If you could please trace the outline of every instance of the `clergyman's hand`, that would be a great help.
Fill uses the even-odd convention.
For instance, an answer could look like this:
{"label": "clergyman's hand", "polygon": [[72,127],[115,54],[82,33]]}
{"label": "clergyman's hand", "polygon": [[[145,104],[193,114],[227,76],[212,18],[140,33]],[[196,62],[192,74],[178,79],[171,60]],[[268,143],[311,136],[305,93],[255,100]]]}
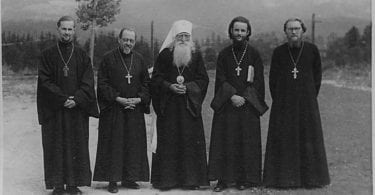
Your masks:
{"label": "clergyman's hand", "polygon": [[236,107],[240,107],[245,104],[245,98],[242,97],[237,95],[234,95],[231,97],[232,105]]}
{"label": "clergyman's hand", "polygon": [[132,99],[135,99],[133,98],[128,98],[116,97],[116,101],[119,103],[123,106],[124,106],[125,109],[134,109],[136,105],[133,103],[137,101]]}
{"label": "clergyman's hand", "polygon": [[141,98],[128,98],[127,101],[127,105],[126,103],[125,109],[130,109],[134,110],[137,104],[139,104],[141,102]]}
{"label": "clergyman's hand", "polygon": [[116,101],[123,106],[125,106],[125,107],[129,105],[130,103],[131,105],[131,101],[127,98],[120,97],[116,97]]}
{"label": "clergyman's hand", "polygon": [[136,105],[140,103],[141,102],[141,98],[128,98],[129,102],[132,104]]}
{"label": "clergyman's hand", "polygon": [[65,107],[70,109],[76,106],[76,102],[72,99],[67,99],[64,104],[64,108]]}
{"label": "clergyman's hand", "polygon": [[172,85],[171,83],[170,88],[174,93],[179,94],[185,94],[186,92],[186,87],[185,85],[181,85],[176,83],[173,84]]}

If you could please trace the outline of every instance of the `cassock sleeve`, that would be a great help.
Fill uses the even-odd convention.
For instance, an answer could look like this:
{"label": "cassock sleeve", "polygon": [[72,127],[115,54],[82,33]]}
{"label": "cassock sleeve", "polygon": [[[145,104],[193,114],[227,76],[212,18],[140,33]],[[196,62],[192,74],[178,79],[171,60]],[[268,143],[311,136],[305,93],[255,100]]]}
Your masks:
{"label": "cassock sleeve", "polygon": [[168,48],[166,48],[160,53],[159,54],[155,63],[152,74],[151,85],[150,83],[151,90],[152,104],[155,111],[157,115],[161,115],[162,109],[162,102],[168,95],[168,93],[171,93],[169,87],[172,83],[169,82],[164,79],[166,76],[167,72],[166,67],[167,63],[166,61],[168,58]]}
{"label": "cassock sleeve", "polygon": [[314,81],[316,92],[316,96],[318,96],[320,89],[322,77],[321,60],[318,48],[314,45],[313,50],[314,56],[313,73]]}
{"label": "cassock sleeve", "polygon": [[49,54],[47,49],[47,51],[43,52],[41,56],[39,65],[38,66],[38,72],[37,95],[37,104],[38,120],[41,125],[48,121],[50,117],[52,117],[56,111],[63,108],[63,103],[69,98],[68,94],[65,94],[57,84],[57,77],[55,68],[56,64],[55,64],[48,58]]}
{"label": "cassock sleeve", "polygon": [[185,84],[187,89],[187,108],[191,113],[194,117],[200,116],[201,111],[201,107],[207,91],[209,80],[207,73],[207,72],[204,65],[203,58],[200,52],[197,52],[197,68],[194,74],[195,78],[194,80]]}
{"label": "cassock sleeve", "polygon": [[156,61],[152,75],[152,80],[157,86],[161,87],[161,90],[166,91],[170,90],[169,88],[172,83],[169,82],[164,79],[165,78],[167,73],[166,68],[167,68],[166,66],[167,62],[165,61],[167,58],[167,52],[168,48],[166,48],[160,53]]}
{"label": "cassock sleeve", "polygon": [[273,52],[271,60],[271,62],[269,74],[269,85],[271,97],[274,101],[275,97],[276,89],[278,70],[278,59],[277,50],[276,48]]}
{"label": "cassock sleeve", "polygon": [[262,60],[258,52],[255,52],[254,55],[255,60],[254,69],[254,80],[253,85],[256,90],[257,90],[259,97],[260,100],[264,101],[265,96],[265,92],[264,73],[264,69]]}
{"label": "cassock sleeve", "polygon": [[94,75],[91,64],[90,59],[87,55],[82,52],[81,56],[82,58],[82,64],[79,64],[79,66],[82,66],[82,70],[81,77],[79,80],[79,89],[75,92],[74,96],[74,100],[75,100],[78,106],[79,106],[88,112],[90,116],[98,117],[98,111],[96,101],[96,97],[94,85]]}
{"label": "cassock sleeve", "polygon": [[[195,78],[193,82],[200,88],[201,92],[202,99],[205,97],[208,86],[209,80],[206,69],[204,63],[203,58],[200,52],[197,52],[197,68],[195,72]],[[187,87],[187,93],[189,93],[189,83],[186,83]]]}
{"label": "cassock sleeve", "polygon": [[52,102],[48,102],[48,104],[52,104],[53,107],[62,107],[65,101],[68,99],[69,95],[64,93],[56,83],[56,75],[52,74],[54,73],[52,66],[54,65],[50,63],[47,56],[48,54],[47,52],[43,52],[41,59],[41,62],[38,67],[38,86],[45,92],[49,94],[42,94],[49,96],[49,101],[54,101]]}
{"label": "cassock sleeve", "polygon": [[[141,99],[141,104],[142,104],[147,108],[149,108],[149,105],[151,100],[149,88],[150,82],[150,78],[148,72],[147,67],[144,63],[143,59],[141,59],[142,71],[140,77],[141,75],[141,89],[137,94]],[[147,112],[146,110],[146,113],[149,113],[149,111]]]}
{"label": "cassock sleeve", "polygon": [[215,94],[213,99],[210,105],[212,109],[216,112],[220,112],[223,107],[228,101],[231,97],[237,93],[237,90],[227,82],[227,79],[225,75],[225,70],[223,62],[224,54],[223,52],[220,52],[217,61],[216,71],[215,82]]}
{"label": "cassock sleeve", "polygon": [[108,60],[110,59],[105,57],[101,63],[98,70],[98,82],[97,86],[98,96],[98,101],[101,112],[102,111],[108,108],[114,103],[115,103],[116,98],[121,94],[117,91],[110,85],[109,80],[110,80],[109,76],[109,66],[108,68],[109,63]]}
{"label": "cassock sleeve", "polygon": [[269,109],[264,100],[265,96],[264,78],[263,65],[262,59],[257,51],[255,51],[253,56],[254,60],[254,82],[248,86],[246,88],[242,96],[255,107],[258,111],[261,116],[263,114]]}

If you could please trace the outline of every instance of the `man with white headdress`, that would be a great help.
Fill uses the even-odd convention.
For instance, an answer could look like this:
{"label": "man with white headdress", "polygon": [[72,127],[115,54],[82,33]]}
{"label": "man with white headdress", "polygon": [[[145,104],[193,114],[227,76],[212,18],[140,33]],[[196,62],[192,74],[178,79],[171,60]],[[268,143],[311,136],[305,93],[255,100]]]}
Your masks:
{"label": "man with white headdress", "polygon": [[201,110],[202,103],[206,94],[209,81],[201,53],[195,49],[192,39],[192,23],[185,20],[179,20],[174,23],[162,46],[158,57],[156,61],[152,75],[152,91],[151,91],[153,106],[157,115],[157,146],[156,151],[153,155],[151,181],[153,187],[164,190],[179,187],[190,189],[199,189],[199,186],[209,185],[206,173],[207,173],[206,149]]}

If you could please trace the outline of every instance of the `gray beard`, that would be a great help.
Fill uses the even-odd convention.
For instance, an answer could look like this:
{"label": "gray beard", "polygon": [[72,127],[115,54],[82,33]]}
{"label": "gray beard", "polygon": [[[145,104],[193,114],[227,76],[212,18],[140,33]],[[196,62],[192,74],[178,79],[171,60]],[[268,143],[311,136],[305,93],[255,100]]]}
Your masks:
{"label": "gray beard", "polygon": [[294,48],[299,48],[300,47],[302,42],[302,38],[300,38],[296,41],[288,40],[289,47]]}
{"label": "gray beard", "polygon": [[173,60],[174,64],[178,67],[187,66],[188,64],[191,60],[192,48],[190,44],[180,44],[176,43],[173,52]]}

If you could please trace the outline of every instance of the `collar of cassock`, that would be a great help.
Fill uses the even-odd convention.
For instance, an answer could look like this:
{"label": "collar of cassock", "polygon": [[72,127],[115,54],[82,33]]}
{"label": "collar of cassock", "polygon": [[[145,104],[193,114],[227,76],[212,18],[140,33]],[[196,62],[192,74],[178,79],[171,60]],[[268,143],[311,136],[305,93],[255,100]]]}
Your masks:
{"label": "collar of cassock", "polygon": [[289,48],[294,49],[300,49],[302,45],[302,41],[298,42],[300,43],[291,43],[289,42],[287,43]]}
{"label": "collar of cassock", "polygon": [[68,42],[66,42],[59,40],[58,42],[60,47],[68,48],[68,47],[72,46],[73,42],[72,44],[72,41]]}

